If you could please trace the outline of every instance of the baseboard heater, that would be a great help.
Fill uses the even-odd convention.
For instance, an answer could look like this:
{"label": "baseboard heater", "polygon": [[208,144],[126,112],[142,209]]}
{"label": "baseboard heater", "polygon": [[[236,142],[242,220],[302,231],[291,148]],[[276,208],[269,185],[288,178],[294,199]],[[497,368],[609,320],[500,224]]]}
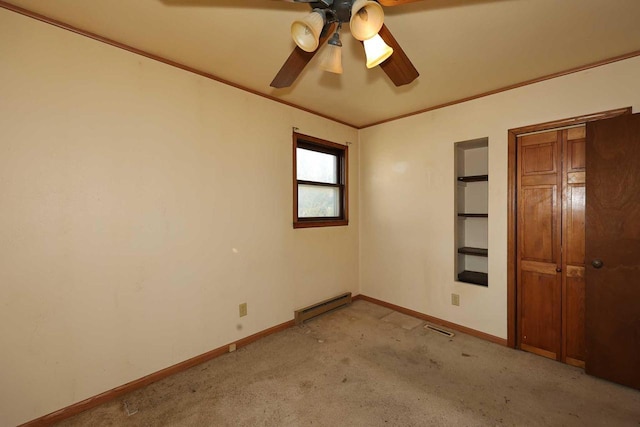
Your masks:
{"label": "baseboard heater", "polygon": [[294,312],[295,316],[294,316],[296,325],[301,325],[304,321],[337,308],[352,303],[352,296],[351,291],[338,296],[325,300]]}

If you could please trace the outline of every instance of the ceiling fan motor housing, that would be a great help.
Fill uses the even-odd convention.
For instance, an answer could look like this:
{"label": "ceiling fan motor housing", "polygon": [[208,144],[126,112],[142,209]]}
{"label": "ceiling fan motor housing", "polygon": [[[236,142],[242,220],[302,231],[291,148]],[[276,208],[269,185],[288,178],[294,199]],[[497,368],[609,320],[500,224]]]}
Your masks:
{"label": "ceiling fan motor housing", "polygon": [[351,17],[351,12],[354,0],[324,0],[326,1],[312,2],[310,6],[314,9],[325,9],[329,11],[332,16],[330,21],[334,22],[345,23],[350,21]]}
{"label": "ceiling fan motor housing", "polygon": [[334,8],[336,15],[337,20],[341,23],[349,22],[351,18],[351,13],[353,1],[345,0],[334,1]]}

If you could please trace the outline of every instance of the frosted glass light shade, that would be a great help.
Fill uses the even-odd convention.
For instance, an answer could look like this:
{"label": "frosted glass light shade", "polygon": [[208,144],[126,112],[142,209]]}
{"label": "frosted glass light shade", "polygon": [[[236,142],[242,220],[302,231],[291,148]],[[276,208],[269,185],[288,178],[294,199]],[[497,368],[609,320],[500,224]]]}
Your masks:
{"label": "frosted glass light shade", "polygon": [[376,1],[362,0],[356,0],[352,7],[352,12],[350,22],[350,29],[353,36],[355,39],[362,41],[372,38],[380,31],[384,22],[384,13],[382,7]]}
{"label": "frosted glass light shade", "polygon": [[331,72],[337,74],[343,74],[342,59],[342,55],[341,48],[342,47],[330,44],[327,44],[322,55],[320,64],[320,68],[326,71]]}
{"label": "frosted glass light shade", "polygon": [[304,18],[293,22],[291,26],[291,34],[293,39],[297,46],[307,52],[313,52],[318,48],[320,35],[324,25],[324,16],[320,13],[316,12],[312,12]]}
{"label": "frosted glass light shade", "polygon": [[364,41],[364,46],[367,60],[366,65],[367,68],[372,68],[380,64],[390,57],[393,53],[393,49],[385,43],[383,39],[377,34],[370,39]]}

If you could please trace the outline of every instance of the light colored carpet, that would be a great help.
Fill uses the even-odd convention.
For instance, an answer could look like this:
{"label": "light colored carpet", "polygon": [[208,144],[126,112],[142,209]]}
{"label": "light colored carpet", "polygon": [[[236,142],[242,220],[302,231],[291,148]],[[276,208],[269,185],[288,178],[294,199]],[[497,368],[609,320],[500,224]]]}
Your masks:
{"label": "light colored carpet", "polygon": [[424,322],[420,319],[397,312],[393,311],[389,314],[384,316],[381,320],[392,324],[400,327],[407,330],[411,330],[418,326],[422,325]]}
{"label": "light colored carpet", "polygon": [[[510,349],[459,333],[449,338],[420,327],[409,329],[382,319],[393,311],[364,301],[357,301],[351,305],[309,321],[301,327],[294,327],[130,394],[63,422],[61,426],[438,426],[638,426],[640,422],[640,392],[585,375],[582,370],[527,353]],[[123,400],[139,412],[127,417]]]}

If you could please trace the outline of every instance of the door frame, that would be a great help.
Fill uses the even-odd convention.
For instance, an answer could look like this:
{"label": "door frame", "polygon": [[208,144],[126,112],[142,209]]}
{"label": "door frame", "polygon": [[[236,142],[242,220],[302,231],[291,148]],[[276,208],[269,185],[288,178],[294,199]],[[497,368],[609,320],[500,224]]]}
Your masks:
{"label": "door frame", "polygon": [[623,115],[632,114],[632,107],[623,108],[542,123],[510,129],[508,131],[508,206],[507,225],[508,229],[507,248],[507,346],[516,349],[517,339],[517,288],[516,261],[517,239],[517,155],[516,149],[518,136],[529,133],[544,131],[584,124],[588,122],[611,118]]}

